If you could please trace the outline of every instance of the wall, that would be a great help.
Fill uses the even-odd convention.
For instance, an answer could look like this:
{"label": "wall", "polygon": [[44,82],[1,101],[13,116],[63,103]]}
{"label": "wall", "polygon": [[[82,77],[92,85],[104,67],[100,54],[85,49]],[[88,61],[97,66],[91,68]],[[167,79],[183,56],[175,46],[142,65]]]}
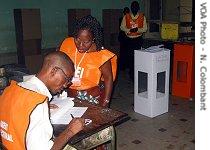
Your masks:
{"label": "wall", "polygon": [[8,0],[6,1],[0,0],[1,3],[0,8],[0,53],[16,52],[16,47],[15,30],[13,14],[13,9],[20,8],[40,8],[41,13],[42,35],[42,48],[47,48],[56,47],[67,35],[67,9],[72,8],[90,8],[93,16],[95,16],[102,23],[102,9],[122,9],[126,6],[130,7],[131,0]]}
{"label": "wall", "polygon": [[162,6],[163,10],[163,21],[174,22],[179,22],[179,7],[180,3],[179,5],[180,0],[164,0],[162,1],[163,7]]}

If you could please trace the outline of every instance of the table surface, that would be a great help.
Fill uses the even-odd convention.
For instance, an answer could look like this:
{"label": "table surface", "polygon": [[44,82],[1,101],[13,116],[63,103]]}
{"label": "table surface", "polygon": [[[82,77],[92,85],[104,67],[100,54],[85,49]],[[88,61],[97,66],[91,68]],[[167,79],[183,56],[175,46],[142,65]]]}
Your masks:
{"label": "table surface", "polygon": [[[87,119],[91,119],[93,121],[90,124],[85,126],[84,129],[74,136],[69,140],[69,144],[74,144],[89,136],[94,134],[106,128],[107,127],[114,125],[117,125],[131,118],[127,114],[120,111],[115,110],[108,108],[104,108],[99,106],[93,105],[85,101],[74,100],[75,104],[75,106],[80,107],[88,107],[87,111],[86,111],[82,117]],[[55,124],[57,125],[53,125],[55,137],[59,135],[65,129],[67,125],[61,125]]]}

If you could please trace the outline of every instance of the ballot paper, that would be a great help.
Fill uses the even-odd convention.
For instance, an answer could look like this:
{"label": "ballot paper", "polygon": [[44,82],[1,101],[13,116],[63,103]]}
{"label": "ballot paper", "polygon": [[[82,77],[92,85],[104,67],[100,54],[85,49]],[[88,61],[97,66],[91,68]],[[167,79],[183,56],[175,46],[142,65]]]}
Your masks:
{"label": "ballot paper", "polygon": [[145,51],[154,53],[160,51],[164,50],[164,45],[160,44],[162,45],[152,46],[146,49],[142,49]]}
{"label": "ballot paper", "polygon": [[74,102],[71,100],[75,99],[73,98],[68,97],[64,99],[65,98],[54,97],[50,104],[54,104],[58,106],[60,108],[50,109],[50,115],[51,123],[54,124],[68,124],[72,119],[71,114],[75,117],[82,117],[83,113],[84,114],[88,107],[72,107],[74,106]]}
{"label": "ballot paper", "polygon": [[[62,99],[64,99],[67,98],[68,96],[67,96],[68,95],[66,91],[63,91],[61,94],[59,94],[59,96],[57,96],[58,97]],[[55,96],[56,97],[56,96]]]}

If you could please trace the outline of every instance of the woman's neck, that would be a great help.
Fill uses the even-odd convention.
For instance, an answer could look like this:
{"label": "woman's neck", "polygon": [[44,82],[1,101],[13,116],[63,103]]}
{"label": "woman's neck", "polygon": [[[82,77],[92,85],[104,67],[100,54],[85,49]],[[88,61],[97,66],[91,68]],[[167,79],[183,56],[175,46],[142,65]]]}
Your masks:
{"label": "woman's neck", "polygon": [[96,52],[97,50],[96,44],[94,43],[93,43],[89,50],[86,52]]}

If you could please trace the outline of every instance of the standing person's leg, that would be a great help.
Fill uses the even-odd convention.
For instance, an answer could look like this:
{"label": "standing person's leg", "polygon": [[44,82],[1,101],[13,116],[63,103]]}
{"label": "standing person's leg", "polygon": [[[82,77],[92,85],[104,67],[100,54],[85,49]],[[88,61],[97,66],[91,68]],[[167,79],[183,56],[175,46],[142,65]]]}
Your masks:
{"label": "standing person's leg", "polygon": [[138,44],[139,42],[138,49],[141,49],[143,45],[143,37],[141,35],[138,39]]}
{"label": "standing person's leg", "polygon": [[130,54],[131,49],[130,46],[130,37],[129,39],[126,35],[124,41],[124,57],[125,59],[124,60],[125,68],[129,68]]}
{"label": "standing person's leg", "polygon": [[123,67],[123,44],[121,40],[120,45],[120,52],[118,64],[119,69],[121,70],[125,69]]}
{"label": "standing person's leg", "polygon": [[126,68],[126,56],[127,52],[126,43],[127,38],[126,40],[126,35],[124,34],[125,35],[121,35],[123,36],[120,42],[120,58],[119,65],[121,70],[127,69]]}
{"label": "standing person's leg", "polygon": [[132,50],[133,45],[132,47],[132,40],[134,39],[129,38],[127,39],[126,48],[127,52],[127,56],[125,57],[127,57],[126,61],[127,59],[126,64],[127,62],[127,66],[129,69],[129,76],[130,74],[130,70],[132,69],[132,65],[133,59],[132,54],[133,48]]}
{"label": "standing person's leg", "polygon": [[135,44],[134,46],[135,42],[135,39],[130,39],[129,46],[130,50],[129,48],[129,76],[132,81],[134,81],[134,75],[133,77],[134,73],[134,54]]}

